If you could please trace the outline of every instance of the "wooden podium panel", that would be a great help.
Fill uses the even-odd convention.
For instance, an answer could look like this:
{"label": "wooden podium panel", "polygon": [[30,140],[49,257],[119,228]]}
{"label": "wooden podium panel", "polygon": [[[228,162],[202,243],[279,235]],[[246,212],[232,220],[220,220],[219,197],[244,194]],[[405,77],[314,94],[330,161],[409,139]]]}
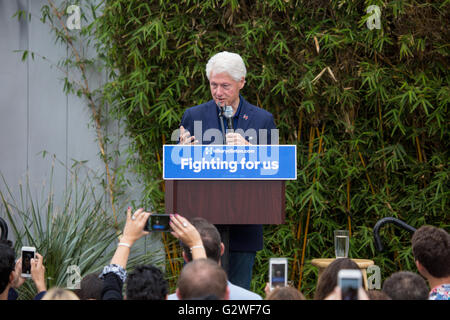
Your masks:
{"label": "wooden podium panel", "polygon": [[202,217],[214,224],[283,224],[285,220],[285,181],[278,180],[165,180],[165,209],[166,213],[177,213],[188,218],[195,217]]}

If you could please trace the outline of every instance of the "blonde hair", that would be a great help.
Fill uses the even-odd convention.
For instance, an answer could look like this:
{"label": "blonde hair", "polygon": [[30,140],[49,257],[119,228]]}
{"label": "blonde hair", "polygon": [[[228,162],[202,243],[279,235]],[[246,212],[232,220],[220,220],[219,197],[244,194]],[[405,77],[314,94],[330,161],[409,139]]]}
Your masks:
{"label": "blonde hair", "polygon": [[235,81],[241,81],[242,78],[245,78],[247,70],[246,69],[245,64],[242,58],[239,54],[224,51],[214,55],[214,56],[210,58],[206,65],[206,74],[209,81],[211,75],[216,74],[227,72]]}
{"label": "blonde hair", "polygon": [[64,289],[55,287],[51,289],[43,296],[42,300],[80,300],[78,296],[74,293],[71,291]]}

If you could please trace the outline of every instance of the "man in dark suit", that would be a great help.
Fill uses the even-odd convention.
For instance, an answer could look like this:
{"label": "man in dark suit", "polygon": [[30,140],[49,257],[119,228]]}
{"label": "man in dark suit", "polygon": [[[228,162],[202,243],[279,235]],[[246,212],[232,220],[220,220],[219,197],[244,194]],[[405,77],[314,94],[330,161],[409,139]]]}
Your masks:
{"label": "man in dark suit", "polygon": [[[278,144],[278,134],[272,114],[265,110],[250,104],[240,95],[240,91],[245,85],[246,68],[242,59],[238,54],[227,52],[221,52],[211,57],[206,66],[206,74],[209,80],[211,93],[213,99],[205,103],[187,109],[182,117],[180,129],[180,144],[218,144],[237,145],[262,144]],[[263,248],[263,232],[262,225],[239,225],[225,226],[217,225],[218,230],[223,231],[225,227],[229,227],[229,263],[228,276],[230,282],[244,288],[249,289],[256,252]],[[233,111],[232,118],[234,132],[228,132],[223,140],[224,131],[219,116],[223,106],[231,106]]]}

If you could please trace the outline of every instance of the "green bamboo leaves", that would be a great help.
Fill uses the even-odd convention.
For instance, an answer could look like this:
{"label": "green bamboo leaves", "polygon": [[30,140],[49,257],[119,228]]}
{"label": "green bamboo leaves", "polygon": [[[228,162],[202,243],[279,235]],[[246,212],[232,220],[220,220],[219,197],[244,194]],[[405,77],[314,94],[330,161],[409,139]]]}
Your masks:
{"label": "green bamboo leaves", "polygon": [[104,41],[111,67],[120,71],[114,79],[115,86],[107,87],[109,94],[119,98],[118,113],[127,119],[128,130],[136,142],[134,146],[141,158],[133,164],[143,173],[152,202],[158,209],[163,207],[160,161],[162,144],[167,143],[185,108],[211,99],[203,67],[211,55],[222,50],[239,52],[245,59],[248,70],[247,83],[242,93],[247,99],[272,112],[280,131],[281,143],[298,144],[298,180],[286,183],[287,223],[281,226],[266,226],[265,231],[265,249],[258,254],[253,289],[262,292],[266,281],[268,258],[274,255],[290,257],[291,281],[309,296],[313,293],[316,271],[307,263],[312,258],[333,256],[332,230],[339,228],[351,228],[352,234],[351,257],[374,258],[384,277],[402,267],[412,268],[408,237],[402,236],[390,244],[388,252],[380,255],[373,249],[371,229],[377,220],[386,216],[397,216],[417,227],[425,223],[448,227],[449,176],[449,115],[448,30],[437,28],[430,35],[423,31],[435,21],[444,21],[449,4],[442,1],[432,3],[416,1],[378,1],[382,19],[380,29],[368,30],[364,1],[259,1],[251,4],[246,1],[214,1],[150,2],[116,0],[106,3],[104,14],[98,21],[99,34]]}
{"label": "green bamboo leaves", "polygon": [[[64,191],[56,193],[53,183],[54,169],[60,170],[59,162],[53,161],[48,185],[43,187],[40,196],[33,196],[31,188],[31,183],[27,176],[26,183],[20,185],[18,195],[14,194],[2,176],[0,182],[0,214],[7,222],[10,229],[10,239],[14,239],[15,249],[19,258],[21,246],[34,246],[43,257],[46,270],[46,282],[48,288],[55,287],[67,288],[69,266],[78,266],[82,277],[93,272],[101,272],[104,266],[109,264],[115,249],[118,235],[110,218],[110,214],[104,209],[108,207],[104,190],[93,182],[101,178],[92,174],[83,163],[75,163],[73,168],[67,170],[70,178]],[[132,270],[137,264],[150,263],[160,265],[164,262],[158,253],[159,249],[156,243],[148,242],[145,250],[134,248],[128,267]],[[31,281],[27,281],[20,289],[20,299],[33,299],[37,293]],[[121,215],[120,224],[123,229],[125,215]]]}

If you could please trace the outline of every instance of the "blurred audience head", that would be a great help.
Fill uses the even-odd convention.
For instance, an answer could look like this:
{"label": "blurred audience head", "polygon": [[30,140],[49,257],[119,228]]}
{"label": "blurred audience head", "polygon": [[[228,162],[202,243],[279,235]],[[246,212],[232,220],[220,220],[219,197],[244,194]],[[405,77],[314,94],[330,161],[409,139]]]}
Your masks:
{"label": "blurred audience head", "polygon": [[326,298],[335,288],[338,284],[338,272],[343,269],[353,269],[360,270],[358,266],[355,262],[348,258],[340,258],[335,260],[331,263],[328,266],[322,273],[318,280],[314,297],[314,300],[322,300]]}
{"label": "blurred audience head", "polygon": [[423,276],[429,280],[432,278],[444,278],[450,276],[450,235],[445,230],[431,226],[422,226],[414,232],[412,239],[412,250],[418,270]]}
{"label": "blurred audience head", "polygon": [[370,300],[392,300],[386,293],[380,290],[369,290],[368,289],[367,294]]}
{"label": "blurred audience head", "polygon": [[160,269],[152,265],[139,265],[128,276],[126,282],[126,300],[164,300],[167,298],[168,290],[168,283]]}
{"label": "blurred audience head", "polygon": [[55,287],[46,292],[44,296],[43,296],[41,300],[80,300],[78,296],[73,292],[68,290],[56,287]]}
{"label": "blurred audience head", "polygon": [[400,271],[392,274],[389,278],[385,280],[383,284],[382,291],[386,294],[393,300],[427,300],[429,291],[426,281],[419,275],[415,273],[406,271]]}
{"label": "blurred audience head", "polygon": [[[207,258],[211,259],[219,263],[223,252],[223,246],[219,232],[216,227],[203,218],[197,217],[189,220],[192,225],[196,228],[200,235],[204,246]],[[183,243],[181,243],[184,252],[185,258],[187,262],[192,261],[192,255],[188,246]]]}
{"label": "blurred audience head", "polygon": [[266,300],[306,300],[306,299],[302,293],[298,290],[292,287],[286,286],[288,287],[278,287],[274,289],[267,295]]}
{"label": "blurred audience head", "polygon": [[80,283],[80,289],[74,290],[74,294],[75,292],[81,300],[101,300],[102,298],[103,280],[100,279],[99,276],[102,272],[94,272],[96,273],[91,273],[83,277],[82,281]]}
{"label": "blurred audience head", "polygon": [[229,292],[226,273],[223,268],[218,265],[218,263],[210,259],[196,259],[186,264],[181,273],[178,280],[177,295],[180,300],[203,299],[204,297],[213,296],[217,297],[222,300],[229,300]]}

